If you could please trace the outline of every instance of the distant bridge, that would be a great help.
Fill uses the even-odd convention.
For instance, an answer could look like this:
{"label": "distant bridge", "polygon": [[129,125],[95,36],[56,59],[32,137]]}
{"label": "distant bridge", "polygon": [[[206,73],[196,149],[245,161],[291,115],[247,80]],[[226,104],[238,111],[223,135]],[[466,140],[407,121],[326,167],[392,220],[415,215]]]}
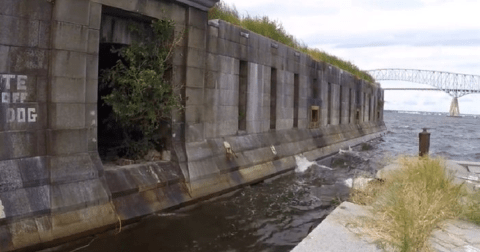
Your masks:
{"label": "distant bridge", "polygon": [[383,88],[383,90],[406,90],[427,91],[441,91],[443,90],[432,88]]}
{"label": "distant bridge", "polygon": [[377,69],[366,71],[378,81],[383,80],[395,80],[406,81],[430,85],[436,88],[431,89],[427,88],[387,88],[383,90],[407,90],[430,91],[444,91],[453,97],[452,103],[450,109],[450,114],[453,116],[459,116],[458,98],[468,94],[476,93],[480,93],[480,75],[472,75],[437,71],[427,70],[405,69]]}

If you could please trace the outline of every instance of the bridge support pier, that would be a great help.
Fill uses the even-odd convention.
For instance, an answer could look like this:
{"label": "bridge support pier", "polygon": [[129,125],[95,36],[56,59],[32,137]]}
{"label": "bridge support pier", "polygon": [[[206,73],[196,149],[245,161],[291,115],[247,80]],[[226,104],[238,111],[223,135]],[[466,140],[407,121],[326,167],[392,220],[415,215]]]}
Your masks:
{"label": "bridge support pier", "polygon": [[456,97],[454,97],[451,104],[450,109],[450,116],[459,116],[460,114],[458,102],[458,98]]}

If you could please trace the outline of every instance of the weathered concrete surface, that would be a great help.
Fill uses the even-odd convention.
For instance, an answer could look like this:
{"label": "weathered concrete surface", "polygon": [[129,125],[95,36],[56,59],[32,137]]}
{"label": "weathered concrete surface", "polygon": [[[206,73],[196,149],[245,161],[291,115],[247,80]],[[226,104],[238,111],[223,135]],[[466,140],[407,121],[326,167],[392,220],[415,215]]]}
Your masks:
{"label": "weathered concrete surface", "polygon": [[[366,207],[347,202],[343,202],[318,226],[292,250],[292,252],[335,251],[354,251],[359,252],[384,251],[375,245],[375,240],[371,238],[366,234],[362,232],[362,228],[358,225],[360,219],[367,217],[371,217],[370,213]],[[429,242],[434,251],[443,252],[451,251],[466,252],[476,252],[480,251],[480,227],[464,221],[454,220],[449,220],[440,224],[438,228],[433,231]]]}
{"label": "weathered concrete surface", "polygon": [[373,240],[369,240],[368,237],[362,236],[362,231],[356,223],[356,218],[360,218],[369,216],[369,212],[364,207],[348,202],[344,202],[339,206],[329,215],[305,238],[291,251],[294,252],[311,252],[318,251],[327,252],[350,251],[363,252],[384,251],[375,245]]}
{"label": "weathered concrete surface", "polygon": [[[291,252],[324,251],[383,251],[375,245],[375,241],[366,234],[359,225],[361,219],[367,217],[372,218],[371,214],[366,207],[347,202],[343,202],[316,228],[297,246]],[[480,252],[480,226],[460,220],[447,220],[439,225],[433,232],[429,240],[431,246],[435,251],[444,252],[451,251]],[[472,179],[472,171],[467,170],[467,166],[475,166],[480,163],[474,162],[454,161],[448,160],[445,163],[447,171],[451,172],[455,178],[454,182],[459,184],[464,183],[472,190],[480,190],[480,181]],[[385,167],[377,172],[377,178],[385,178],[386,174],[402,167],[397,163],[393,163]]]}
{"label": "weathered concrete surface", "polygon": [[[210,139],[204,142],[190,143],[186,145],[188,155],[189,155],[188,169],[184,173],[187,178],[192,197],[199,197],[230,188],[240,184],[251,183],[263,178],[283,172],[294,167],[295,163],[294,155],[302,154],[309,160],[314,160],[337,152],[341,148],[347,148],[380,136],[384,133],[376,127],[364,127],[366,132],[369,128],[370,133],[363,135],[350,126],[345,125],[334,129],[296,130],[287,130],[241,136],[232,136],[221,138]],[[223,144],[224,140],[228,142],[238,157],[231,160],[227,160]],[[272,145],[276,152],[272,152]],[[343,135],[349,134],[348,138]]]}
{"label": "weathered concrete surface", "polygon": [[450,220],[441,224],[440,227],[433,231],[430,240],[429,240],[433,249],[439,252],[480,252],[480,227],[468,222],[456,220]]}
{"label": "weathered concrete surface", "polygon": [[[114,226],[120,221],[131,220],[164,209],[215,195],[287,171],[295,166],[294,155],[303,153],[310,161],[379,136],[384,131],[383,108],[378,106],[377,101],[383,101],[383,91],[378,84],[365,82],[348,73],[266,38],[222,21],[208,21],[207,11],[217,0],[63,0],[49,1],[27,0],[1,0],[0,8],[0,251],[16,250],[67,239]],[[174,114],[171,139],[172,162],[160,162],[124,167],[104,167],[98,153],[98,123],[104,120],[98,114],[98,86],[100,45],[129,44],[134,38],[127,28],[127,23],[149,24],[152,19],[174,19],[177,32],[187,32],[173,54],[171,83],[185,87],[178,93],[185,97],[185,110]],[[225,157],[224,140],[230,144],[238,157],[230,160]],[[318,121],[312,125],[312,106],[318,107]],[[240,91],[240,77],[244,85]],[[245,71],[240,73],[241,65]]]}

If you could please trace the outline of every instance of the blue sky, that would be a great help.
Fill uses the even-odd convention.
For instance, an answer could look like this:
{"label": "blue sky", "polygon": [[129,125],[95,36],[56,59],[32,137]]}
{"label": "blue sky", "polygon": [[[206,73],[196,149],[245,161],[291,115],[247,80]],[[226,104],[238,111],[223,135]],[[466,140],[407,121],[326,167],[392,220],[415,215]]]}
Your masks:
{"label": "blue sky", "polygon": [[[235,5],[240,14],[265,15],[281,22],[287,31],[311,47],[320,49],[354,63],[364,70],[387,68],[421,69],[480,75],[480,24],[479,20],[480,0],[407,0],[399,1],[377,0],[341,0],[329,1],[307,0],[298,1],[286,0],[223,0],[228,4]],[[385,109],[444,112],[449,112],[451,97],[444,92],[414,91],[386,91]],[[480,94],[470,94],[459,99],[460,112],[468,114],[480,114]],[[418,87],[429,88],[430,86],[407,82],[395,81],[381,81],[382,87]]]}

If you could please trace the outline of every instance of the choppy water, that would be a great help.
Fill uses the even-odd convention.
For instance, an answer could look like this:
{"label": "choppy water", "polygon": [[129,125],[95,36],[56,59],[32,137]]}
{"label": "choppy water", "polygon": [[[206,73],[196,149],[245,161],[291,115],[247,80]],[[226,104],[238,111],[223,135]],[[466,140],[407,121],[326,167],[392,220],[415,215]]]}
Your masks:
{"label": "choppy water", "polygon": [[[372,174],[397,155],[406,154],[416,155],[418,151],[418,134],[425,126],[431,133],[431,155],[442,155],[450,159],[480,161],[480,118],[469,117],[453,118],[435,114],[413,114],[386,112],[384,117],[388,132],[385,136],[370,143],[373,149],[363,152],[360,146],[354,147],[352,152],[331,157],[321,161],[303,172],[293,172],[271,181],[244,188],[228,196],[202,203],[192,207],[169,213],[153,215],[115,235],[111,234],[95,237],[88,246],[76,249],[76,251],[99,251],[103,252],[136,251],[165,251],[172,252],[209,251],[226,251],[230,252],[251,251],[289,251],[308,234],[309,230],[319,224],[334,208],[336,204],[348,197],[348,188],[343,181],[347,179],[363,173]],[[321,166],[333,167],[333,171]]]}
{"label": "choppy water", "polygon": [[480,115],[468,115],[461,118],[447,117],[445,113],[423,113],[415,114],[391,112],[386,112],[384,120],[388,130],[387,134],[383,139],[385,140],[377,146],[377,155],[384,155],[388,152],[394,155],[405,154],[409,154],[413,155],[418,153],[418,133],[422,131],[422,128],[427,128],[431,134],[430,153],[435,156],[436,155],[443,156],[449,159],[457,160],[480,161]]}

